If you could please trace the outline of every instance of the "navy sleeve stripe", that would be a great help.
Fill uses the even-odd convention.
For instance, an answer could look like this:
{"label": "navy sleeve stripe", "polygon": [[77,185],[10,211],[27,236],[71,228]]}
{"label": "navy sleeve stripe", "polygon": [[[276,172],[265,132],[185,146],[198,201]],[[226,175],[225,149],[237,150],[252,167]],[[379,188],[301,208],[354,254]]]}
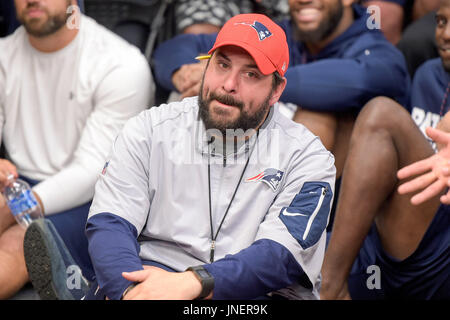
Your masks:
{"label": "navy sleeve stripe", "polygon": [[[292,254],[282,245],[272,240],[266,239],[262,239],[255,242],[250,246],[233,255],[228,255],[223,258],[212,263],[203,266],[214,276],[215,284],[213,294],[213,299],[253,299],[261,297],[270,292],[284,288],[295,283],[305,282],[305,273]],[[312,287],[310,282],[306,279],[306,287]]]}
{"label": "navy sleeve stripe", "polygon": [[279,218],[285,225],[291,235],[296,239],[304,250],[316,244],[319,240],[323,232],[327,226],[333,195],[332,188],[328,183],[319,181],[304,182],[301,190],[294,198],[289,207],[283,207],[280,212]]}
{"label": "navy sleeve stripe", "polygon": [[137,230],[130,222],[116,215],[105,212],[96,215],[88,219],[86,227],[86,233],[89,244],[89,251],[96,275],[96,280],[108,298],[113,299],[120,299],[123,291],[132,283],[122,277],[122,272],[129,272],[143,269],[139,255],[140,247],[137,241]]}

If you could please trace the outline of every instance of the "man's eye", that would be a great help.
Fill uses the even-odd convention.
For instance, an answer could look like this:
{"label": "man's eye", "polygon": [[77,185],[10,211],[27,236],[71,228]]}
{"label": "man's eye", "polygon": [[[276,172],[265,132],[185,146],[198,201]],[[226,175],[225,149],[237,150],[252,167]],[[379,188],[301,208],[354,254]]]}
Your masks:
{"label": "man's eye", "polygon": [[246,72],[246,76],[250,78],[258,78],[258,74],[254,72]]}
{"label": "man's eye", "polygon": [[442,27],[446,25],[447,24],[447,20],[442,17],[438,17],[440,16],[436,17],[436,22],[438,27]]}
{"label": "man's eye", "polygon": [[228,64],[221,62],[218,63],[219,67],[226,69],[227,67],[228,69]]}

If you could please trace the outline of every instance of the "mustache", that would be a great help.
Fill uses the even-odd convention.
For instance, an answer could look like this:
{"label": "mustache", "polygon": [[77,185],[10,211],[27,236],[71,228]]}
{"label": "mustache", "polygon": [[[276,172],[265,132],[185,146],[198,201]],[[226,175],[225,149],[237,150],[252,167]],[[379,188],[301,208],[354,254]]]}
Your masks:
{"label": "mustache", "polygon": [[40,3],[38,2],[28,2],[28,5],[27,3],[26,9],[42,9],[42,7]]}
{"label": "mustache", "polygon": [[223,104],[234,106],[242,110],[244,106],[244,104],[243,102],[236,99],[229,95],[220,95],[213,92],[210,92],[210,94],[208,100],[210,101],[215,100]]}

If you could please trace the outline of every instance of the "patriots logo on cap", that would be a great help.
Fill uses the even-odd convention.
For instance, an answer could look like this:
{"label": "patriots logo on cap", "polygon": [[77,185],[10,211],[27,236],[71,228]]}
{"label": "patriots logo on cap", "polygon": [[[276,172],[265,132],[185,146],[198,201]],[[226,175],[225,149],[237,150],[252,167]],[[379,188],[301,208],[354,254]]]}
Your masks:
{"label": "patriots logo on cap", "polygon": [[269,168],[264,170],[264,171],[253,177],[248,178],[244,181],[247,182],[254,182],[261,181],[265,183],[270,187],[271,187],[273,191],[276,191],[281,180],[284,174],[284,172],[280,170],[272,168]]}
{"label": "patriots logo on cap", "polygon": [[257,21],[256,20],[253,24],[243,22],[241,23],[236,23],[234,24],[239,24],[251,26],[254,30],[255,29],[258,35],[260,41],[264,40],[269,37],[273,35],[272,34],[265,25]]}

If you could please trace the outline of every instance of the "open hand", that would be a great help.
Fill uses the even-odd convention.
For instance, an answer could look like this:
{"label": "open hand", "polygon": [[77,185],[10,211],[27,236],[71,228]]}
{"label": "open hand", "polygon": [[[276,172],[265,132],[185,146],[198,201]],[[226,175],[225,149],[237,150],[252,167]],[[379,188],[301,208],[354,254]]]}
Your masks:
{"label": "open hand", "polygon": [[[440,130],[429,127],[425,130],[427,135],[440,146],[439,152],[426,159],[418,161],[401,169],[397,173],[398,179],[404,179],[412,176],[421,175],[399,186],[398,191],[401,195],[414,192],[419,192],[411,198],[411,204],[418,205],[436,196],[446,189],[450,184],[449,178],[450,176],[450,134]],[[450,204],[450,190],[446,194],[441,196],[440,201],[445,204]]]}

